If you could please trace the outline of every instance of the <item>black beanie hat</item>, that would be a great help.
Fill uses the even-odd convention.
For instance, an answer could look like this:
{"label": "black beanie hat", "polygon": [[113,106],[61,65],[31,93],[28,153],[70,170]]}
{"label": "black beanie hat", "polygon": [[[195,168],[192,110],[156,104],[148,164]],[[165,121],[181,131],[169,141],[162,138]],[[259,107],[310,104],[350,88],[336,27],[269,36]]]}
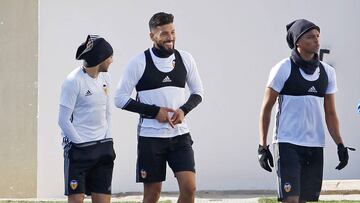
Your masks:
{"label": "black beanie hat", "polygon": [[76,53],[76,59],[78,60],[82,60],[82,58],[85,62],[85,66],[87,67],[91,67],[95,66],[99,64],[105,60],[113,54],[113,50],[111,45],[103,38],[97,35],[88,35],[86,41],[79,46]]}
{"label": "black beanie hat", "polygon": [[320,29],[318,26],[311,22],[305,19],[299,19],[292,22],[287,25],[286,24],[287,34],[286,40],[287,39],[288,46],[292,49],[295,47],[298,40],[302,35],[309,31],[313,29],[317,29],[320,33]]}

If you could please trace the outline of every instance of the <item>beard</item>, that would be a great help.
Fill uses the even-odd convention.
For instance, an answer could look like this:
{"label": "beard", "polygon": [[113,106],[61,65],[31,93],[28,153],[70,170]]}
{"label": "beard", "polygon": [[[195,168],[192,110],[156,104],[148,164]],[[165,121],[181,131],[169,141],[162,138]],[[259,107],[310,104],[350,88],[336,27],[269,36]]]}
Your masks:
{"label": "beard", "polygon": [[[163,56],[168,57],[174,53],[174,47],[175,43],[173,40],[173,47],[171,48],[165,48],[163,44],[159,45],[161,44],[156,43],[156,45],[160,48],[158,49],[160,54]],[[165,41],[164,43],[166,43]]]}

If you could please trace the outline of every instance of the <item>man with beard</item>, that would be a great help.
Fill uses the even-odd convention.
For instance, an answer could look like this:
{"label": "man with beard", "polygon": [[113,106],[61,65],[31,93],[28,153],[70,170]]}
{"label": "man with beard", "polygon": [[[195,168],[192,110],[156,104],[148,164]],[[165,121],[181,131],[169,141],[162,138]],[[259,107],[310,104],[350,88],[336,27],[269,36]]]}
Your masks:
{"label": "man with beard", "polygon": [[338,157],[340,162],[336,169],[340,170],[348,164],[348,149],[353,149],[345,147],[339,131],[339,123],[335,108],[335,93],[337,89],[335,70],[327,64],[319,61],[318,53],[320,44],[320,28],[313,23],[304,19],[299,19],[287,25],[287,42],[292,51],[290,57],[281,61],[272,68],[265,92],[259,123],[260,139],[258,151],[260,164],[266,171],[272,171],[269,165],[273,166],[273,158],[267,144],[267,135],[273,106],[278,99],[278,105],[273,140],[275,151],[275,159],[278,178],[278,200],[285,202],[296,202],[317,201],[320,194],[323,175],[323,148],[325,144],[325,135],[322,114],[324,110],[327,127],[332,138],[338,147]]}
{"label": "man with beard", "polygon": [[68,197],[68,202],[81,203],[84,199],[84,195],[91,195],[93,202],[110,202],[111,196],[111,186],[113,166],[115,157],[112,138],[110,131],[110,111],[109,98],[110,78],[107,72],[112,60],[113,50],[111,46],[105,39],[95,35],[89,35],[86,41],[78,48],[75,59],[84,60],[84,65],[72,71],[63,82],[60,99],[59,122],[63,137],[64,157],[65,193]]}
{"label": "man with beard", "polygon": [[[160,196],[162,181],[165,181],[166,173],[166,163],[168,163],[178,181],[180,192],[178,202],[194,203],[195,189],[195,170],[194,153],[192,147],[192,140],[186,122],[185,116],[202,101],[203,93],[203,87],[193,57],[187,52],[174,49],[175,37],[175,27],[173,23],[173,15],[167,13],[161,12],[153,15],[149,22],[150,32],[150,37],[153,42],[153,47],[139,54],[130,60],[118,85],[115,98],[115,105],[119,108],[140,114],[138,129],[138,152],[136,172],[136,182],[143,182],[144,190],[143,202],[148,203],[157,202]],[[186,102],[185,97],[185,83],[189,86],[190,96]],[[134,87],[138,93],[135,101],[131,97]]]}

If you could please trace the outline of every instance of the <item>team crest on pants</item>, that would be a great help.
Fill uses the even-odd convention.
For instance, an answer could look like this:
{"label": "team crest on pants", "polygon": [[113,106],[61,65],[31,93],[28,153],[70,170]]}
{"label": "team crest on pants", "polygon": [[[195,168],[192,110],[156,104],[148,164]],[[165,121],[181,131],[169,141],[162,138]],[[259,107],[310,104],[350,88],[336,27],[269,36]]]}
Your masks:
{"label": "team crest on pants", "polygon": [[284,191],[286,192],[290,192],[291,190],[291,184],[289,183],[285,183],[284,186]]}
{"label": "team crest on pants", "polygon": [[143,169],[141,169],[140,174],[143,179],[145,179],[147,176],[147,172]]}
{"label": "team crest on pants", "polygon": [[75,190],[77,188],[78,184],[79,183],[75,180],[71,180],[70,183],[70,188],[71,186],[72,190]]}

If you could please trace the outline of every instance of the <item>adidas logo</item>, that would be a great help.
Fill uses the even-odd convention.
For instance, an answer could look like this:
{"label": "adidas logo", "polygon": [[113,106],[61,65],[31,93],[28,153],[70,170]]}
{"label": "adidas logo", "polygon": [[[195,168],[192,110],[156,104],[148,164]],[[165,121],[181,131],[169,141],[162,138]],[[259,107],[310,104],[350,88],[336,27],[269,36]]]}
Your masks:
{"label": "adidas logo", "polygon": [[317,91],[315,87],[313,86],[307,91],[313,93],[317,93]]}
{"label": "adidas logo", "polygon": [[92,95],[91,91],[89,89],[85,94],[85,96],[89,96]]}
{"label": "adidas logo", "polygon": [[167,75],[163,80],[162,82],[164,83],[167,82],[172,82],[172,81]]}

